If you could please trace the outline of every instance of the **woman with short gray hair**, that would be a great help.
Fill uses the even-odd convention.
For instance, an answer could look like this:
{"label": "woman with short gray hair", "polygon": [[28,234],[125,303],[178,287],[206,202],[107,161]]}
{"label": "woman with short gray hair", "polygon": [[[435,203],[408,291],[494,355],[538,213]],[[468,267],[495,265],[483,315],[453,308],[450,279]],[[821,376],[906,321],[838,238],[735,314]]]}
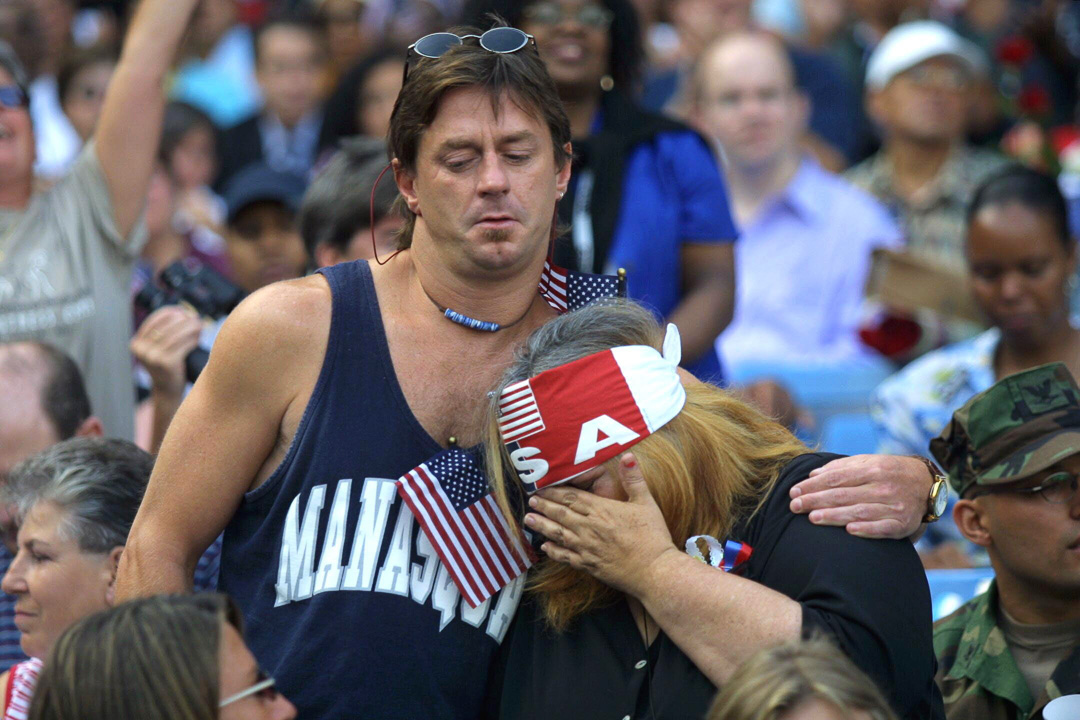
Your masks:
{"label": "woman with short gray hair", "polygon": [[82,618],[112,606],[117,567],[154,463],[150,455],[125,440],[80,437],[61,442],[17,465],[10,474],[4,493],[6,502],[14,507],[19,525],[16,555],[0,585],[3,591],[15,597],[15,623],[21,633],[20,645],[31,659],[16,666],[0,678],[3,702],[2,720],[26,715],[41,662],[63,630]]}

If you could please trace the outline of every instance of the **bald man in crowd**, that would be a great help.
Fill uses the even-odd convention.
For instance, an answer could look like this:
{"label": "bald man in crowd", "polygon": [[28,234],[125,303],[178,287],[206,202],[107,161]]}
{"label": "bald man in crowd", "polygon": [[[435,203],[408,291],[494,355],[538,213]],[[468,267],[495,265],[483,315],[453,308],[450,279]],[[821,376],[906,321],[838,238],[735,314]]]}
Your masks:
{"label": "bald man in crowd", "polygon": [[[101,421],[91,413],[91,406],[81,374],[72,359],[51,345],[35,342],[0,344],[0,431],[0,487],[14,466],[23,460],[61,441],[77,436],[99,436],[103,434]],[[0,671],[6,670],[15,663],[25,659],[19,644],[19,634],[14,624],[14,598],[0,592]],[[13,558],[10,547],[14,539],[14,529],[8,508],[0,504],[0,527],[4,541],[0,546],[0,576],[5,573]]]}
{"label": "bald man in crowd", "polygon": [[[717,140],[723,150],[734,215],[743,233],[735,248],[737,300],[734,319],[716,342],[723,365],[738,377],[740,367],[766,362],[858,363],[869,355],[856,334],[864,287],[873,248],[900,246],[900,232],[883,206],[866,193],[822,167],[802,148],[810,113],[810,100],[795,84],[794,68],[784,45],[774,37],[761,32],[740,32],[727,35],[704,50],[692,82],[691,119],[703,133]],[[753,385],[749,398],[768,412],[783,418],[792,405],[784,390]]]}

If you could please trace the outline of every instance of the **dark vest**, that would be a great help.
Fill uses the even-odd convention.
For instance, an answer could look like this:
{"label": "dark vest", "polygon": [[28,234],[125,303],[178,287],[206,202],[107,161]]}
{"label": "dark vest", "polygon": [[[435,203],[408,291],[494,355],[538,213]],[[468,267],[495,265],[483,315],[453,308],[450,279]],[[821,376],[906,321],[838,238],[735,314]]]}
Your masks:
{"label": "dark vest", "polygon": [[479,713],[491,659],[512,618],[520,596],[520,580],[474,610],[462,601],[451,578],[395,490],[395,479],[441,450],[410,411],[394,374],[370,270],[363,260],[322,270],[334,296],[329,340],[319,379],[286,458],[264,484],[246,495],[226,530],[219,588],[233,596],[245,613],[247,642],[260,663],[305,718],[475,718]]}

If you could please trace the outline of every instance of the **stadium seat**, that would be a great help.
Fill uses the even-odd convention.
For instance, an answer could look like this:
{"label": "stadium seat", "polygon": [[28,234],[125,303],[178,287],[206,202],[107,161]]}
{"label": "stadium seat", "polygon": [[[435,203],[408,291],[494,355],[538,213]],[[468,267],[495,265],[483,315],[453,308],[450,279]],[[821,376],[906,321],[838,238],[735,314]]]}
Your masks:
{"label": "stadium seat", "polygon": [[877,443],[875,428],[868,413],[842,413],[830,416],[823,423],[819,444],[823,451],[847,455],[874,453]]}
{"label": "stadium seat", "polygon": [[989,567],[953,570],[930,570],[926,572],[932,598],[933,618],[936,621],[950,614],[963,604],[977,595],[985,591],[994,575],[993,569]]}

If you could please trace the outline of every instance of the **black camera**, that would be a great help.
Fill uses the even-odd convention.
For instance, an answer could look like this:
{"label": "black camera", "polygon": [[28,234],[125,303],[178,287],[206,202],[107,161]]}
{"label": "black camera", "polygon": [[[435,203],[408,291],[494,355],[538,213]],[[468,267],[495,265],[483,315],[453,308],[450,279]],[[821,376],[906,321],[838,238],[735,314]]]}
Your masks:
{"label": "black camera", "polygon": [[[215,271],[193,258],[186,258],[172,263],[161,271],[157,282],[147,282],[134,298],[134,307],[148,314],[166,306],[182,304],[190,306],[200,315],[209,319],[218,320],[228,315],[245,297],[244,291]],[[196,348],[185,359],[186,375],[189,382],[194,382],[205,367],[210,354],[202,348]]]}

